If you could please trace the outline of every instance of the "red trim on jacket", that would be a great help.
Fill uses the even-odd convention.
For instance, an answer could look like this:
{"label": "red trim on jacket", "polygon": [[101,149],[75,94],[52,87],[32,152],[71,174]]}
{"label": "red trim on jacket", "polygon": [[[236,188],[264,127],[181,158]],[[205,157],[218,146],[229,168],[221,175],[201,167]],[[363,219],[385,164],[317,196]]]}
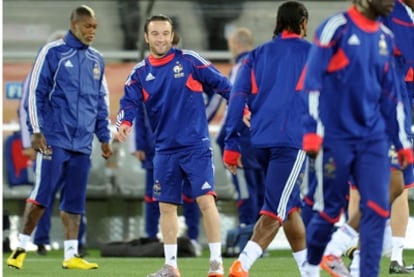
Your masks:
{"label": "red trim on jacket", "polygon": [[362,30],[368,32],[374,32],[378,31],[380,26],[380,22],[376,20],[372,20],[368,18],[356,9],[356,6],[352,6],[348,11],[348,13],[350,17],[357,26]]}
{"label": "red trim on jacket", "polygon": [[390,213],[389,211],[384,209],[381,207],[376,203],[370,200],[367,202],[367,206],[373,210],[379,215],[385,218],[389,217]]}
{"label": "red trim on jacket", "polygon": [[414,82],[414,69],[411,67],[410,67],[405,77],[405,82]]}
{"label": "red trim on jacket", "polygon": [[342,50],[344,49],[338,49],[338,50],[332,57],[328,65],[327,70],[329,72],[334,72],[339,70],[345,67],[349,64],[349,60],[344,51]]}
{"label": "red trim on jacket", "polygon": [[198,81],[193,78],[192,74],[189,74],[186,84],[187,87],[191,90],[197,92],[202,92],[203,90],[202,84]]}
{"label": "red trim on jacket", "polygon": [[253,70],[251,70],[251,82],[252,86],[251,93],[253,94],[257,94],[259,89],[258,88],[256,78]]}
{"label": "red trim on jacket", "polygon": [[151,53],[148,57],[148,59],[151,65],[156,66],[158,66],[163,65],[168,63],[175,58],[175,53],[172,53],[170,54],[160,58],[154,57]]}
{"label": "red trim on jacket", "polygon": [[285,39],[290,38],[301,38],[301,36],[299,34],[290,32],[286,30],[284,30],[283,32],[282,30],[281,37],[281,38]]}
{"label": "red trim on jacket", "polygon": [[149,93],[143,88],[142,89],[142,95],[145,103],[147,101],[149,97]]}
{"label": "red trim on jacket", "polygon": [[304,81],[306,74],[307,70],[307,66],[305,64],[304,68],[303,68],[300,76],[295,89],[297,90],[295,91],[299,91],[303,90],[304,86]]}

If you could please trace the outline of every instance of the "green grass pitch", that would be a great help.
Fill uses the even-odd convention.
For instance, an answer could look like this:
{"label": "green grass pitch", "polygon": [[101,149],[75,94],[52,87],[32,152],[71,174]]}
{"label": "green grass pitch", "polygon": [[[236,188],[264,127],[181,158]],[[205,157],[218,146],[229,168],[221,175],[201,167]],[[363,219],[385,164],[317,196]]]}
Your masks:
{"label": "green grass pitch", "polygon": [[[7,254],[3,254],[3,276],[35,277],[33,276],[52,277],[76,276],[97,277],[130,276],[145,277],[150,273],[157,271],[164,262],[164,258],[102,258],[98,250],[89,250],[89,255],[85,258],[89,261],[99,263],[99,269],[86,271],[82,270],[65,270],[61,268],[61,264],[63,257],[62,251],[49,251],[47,256],[39,256],[34,252],[29,252],[26,258],[24,268],[20,270],[12,269],[7,267],[6,262]],[[265,277],[272,276],[285,277],[300,276],[293,258],[289,250],[275,250],[269,252],[269,256],[259,259],[253,266],[250,272],[250,277]],[[178,263],[182,277],[200,277],[207,276],[208,264],[208,252],[204,251],[203,256],[196,258],[179,258]],[[383,258],[381,262],[381,271],[380,276],[391,276],[388,274],[389,258]],[[404,255],[405,261],[410,264],[414,263],[414,250],[405,250]],[[224,262],[226,276],[227,276],[229,267],[234,259],[225,257]],[[321,276],[330,276],[322,271]],[[348,259],[344,258],[344,262],[349,263]]]}

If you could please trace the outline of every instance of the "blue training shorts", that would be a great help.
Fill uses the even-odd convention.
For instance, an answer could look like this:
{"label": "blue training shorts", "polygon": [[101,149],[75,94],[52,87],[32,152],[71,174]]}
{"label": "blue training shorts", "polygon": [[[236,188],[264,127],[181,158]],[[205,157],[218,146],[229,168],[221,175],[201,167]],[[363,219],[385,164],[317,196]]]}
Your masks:
{"label": "blue training shorts", "polygon": [[154,158],[154,175],[153,196],[157,201],[178,204],[182,204],[182,199],[184,179],[186,179],[191,187],[191,195],[195,198],[202,195],[209,194],[215,195],[214,188],[214,170],[212,149],[208,147],[202,147],[195,149],[181,150],[174,153],[167,153],[157,152]]}
{"label": "blue training shorts", "polygon": [[265,184],[265,198],[264,205],[260,213],[274,218],[282,224],[286,220],[289,213],[301,207],[300,190],[300,186],[303,181],[305,168],[306,155],[304,151],[298,149],[286,147],[275,147],[268,150],[268,163]]}
{"label": "blue training shorts", "polygon": [[[413,171],[414,169],[412,164],[409,164],[403,171],[404,182],[405,188],[410,188],[414,187],[414,173]],[[391,168],[394,169],[401,170],[401,168],[398,161],[398,155],[396,151],[394,146],[391,146],[389,152],[389,156],[391,160]]]}
{"label": "blue training shorts", "polygon": [[27,200],[28,202],[32,202],[45,207],[49,206],[55,196],[56,187],[61,185],[60,202],[60,210],[71,213],[78,214],[84,214],[86,197],[86,191],[90,167],[91,166],[90,155],[82,153],[70,151],[54,146],[52,148],[52,155],[48,156],[38,153],[36,159],[36,174],[35,183],[32,191]]}

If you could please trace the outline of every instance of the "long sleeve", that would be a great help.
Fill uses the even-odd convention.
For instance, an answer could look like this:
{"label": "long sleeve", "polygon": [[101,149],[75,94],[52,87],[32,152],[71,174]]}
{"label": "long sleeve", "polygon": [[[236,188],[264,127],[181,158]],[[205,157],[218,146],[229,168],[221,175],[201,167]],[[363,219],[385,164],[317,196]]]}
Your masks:
{"label": "long sleeve", "polygon": [[111,139],[111,134],[109,126],[110,125],[109,114],[109,92],[105,76],[103,76],[99,95],[98,110],[96,121],[96,127],[95,132],[100,142],[109,142]]}

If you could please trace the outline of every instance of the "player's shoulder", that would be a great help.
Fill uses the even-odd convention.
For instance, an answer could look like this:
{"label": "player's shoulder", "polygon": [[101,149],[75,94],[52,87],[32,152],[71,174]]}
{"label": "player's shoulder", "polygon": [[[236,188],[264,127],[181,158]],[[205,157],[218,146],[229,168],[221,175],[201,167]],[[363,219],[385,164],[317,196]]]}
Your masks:
{"label": "player's shoulder", "polygon": [[322,45],[326,44],[327,45],[338,35],[336,34],[340,34],[345,27],[346,27],[349,22],[349,18],[346,16],[346,12],[338,12],[325,19],[318,28],[316,33],[318,37],[319,43]]}
{"label": "player's shoulder", "polygon": [[333,14],[325,19],[322,23],[321,26],[325,28],[331,28],[336,29],[341,27],[347,24],[349,20],[350,19],[346,16],[346,12],[344,11],[340,12],[338,12]]}
{"label": "player's shoulder", "polygon": [[130,71],[130,72],[129,76],[136,75],[140,75],[145,73],[140,73],[145,71],[146,62],[145,58],[134,65]]}
{"label": "player's shoulder", "polygon": [[185,58],[193,61],[199,63],[206,65],[209,65],[210,63],[208,60],[203,57],[197,52],[193,50],[183,49],[177,49],[177,50],[179,54],[180,52],[184,59]]}
{"label": "player's shoulder", "polygon": [[144,67],[145,67],[146,63],[146,60],[144,59],[140,61],[133,66],[132,71],[135,71],[140,69]]}
{"label": "player's shoulder", "polygon": [[64,41],[61,39],[53,41],[47,43],[43,46],[41,47],[39,52],[42,53],[46,53],[56,51],[60,51],[66,45]]}
{"label": "player's shoulder", "polygon": [[103,55],[100,51],[95,48],[90,46],[88,49],[89,49],[92,54],[96,55],[100,58],[103,59]]}
{"label": "player's shoulder", "polygon": [[382,33],[383,33],[388,37],[393,38],[394,36],[394,34],[389,27],[382,23],[380,25],[380,29]]}

